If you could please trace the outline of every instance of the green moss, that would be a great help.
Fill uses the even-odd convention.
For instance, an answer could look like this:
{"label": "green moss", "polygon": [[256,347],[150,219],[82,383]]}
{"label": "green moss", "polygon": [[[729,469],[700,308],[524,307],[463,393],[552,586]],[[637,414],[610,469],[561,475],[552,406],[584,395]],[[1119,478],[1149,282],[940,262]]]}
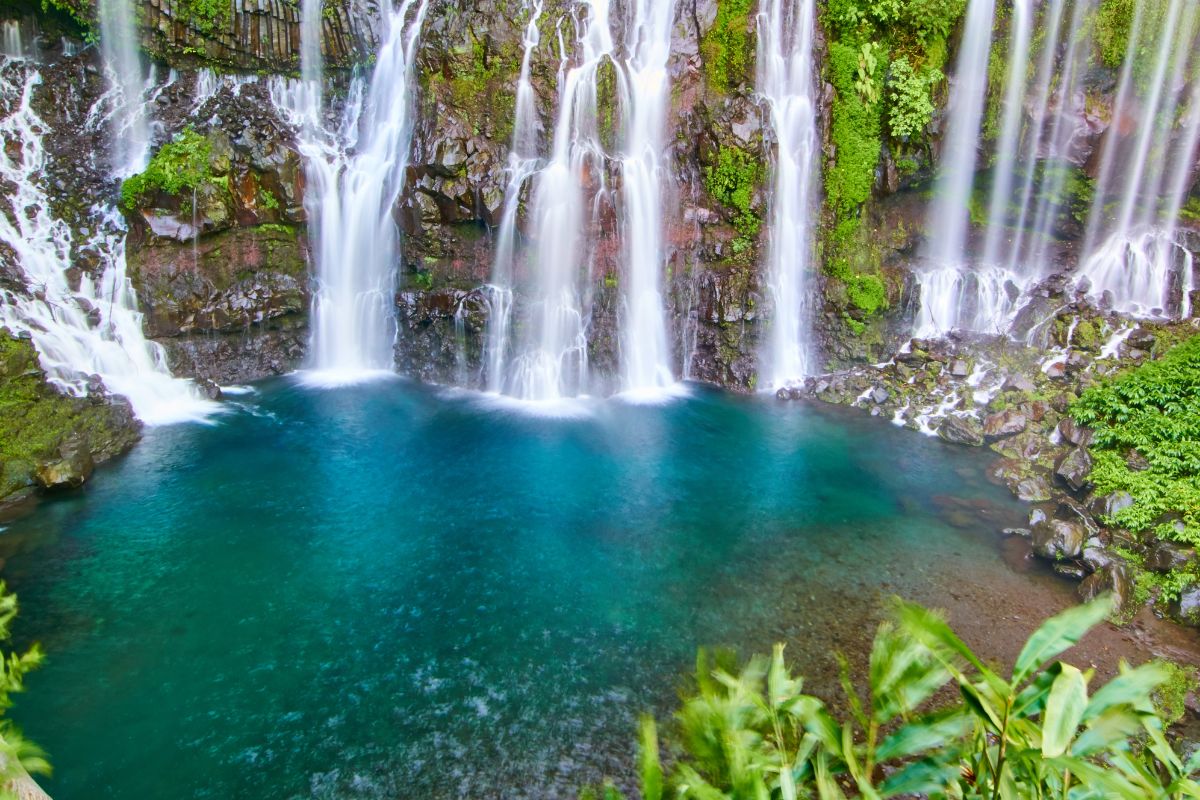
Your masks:
{"label": "green moss", "polygon": [[701,42],[701,50],[709,86],[716,92],[725,93],[750,80],[754,59],[755,42],[750,30],[752,14],[755,4],[752,0],[718,0],[716,20]]}
{"label": "green moss", "polygon": [[856,274],[849,277],[846,282],[847,295],[853,307],[862,311],[868,315],[872,315],[887,307],[887,297],[886,288],[882,280],[877,275],[868,275]]}
{"label": "green moss", "polygon": [[189,127],[172,141],[165,144],[151,160],[146,170],[125,180],[121,188],[121,206],[127,210],[135,209],[157,191],[175,196],[194,191],[214,180],[211,163],[212,150],[210,140]]}
{"label": "green moss", "polygon": [[871,196],[877,166],[882,148],[882,105],[878,103],[865,103],[855,85],[858,79],[859,51],[853,47],[834,42],[830,46],[830,77],[837,93],[832,108],[831,136],[835,149],[834,161],[828,168],[825,177],[827,200],[837,217],[842,218],[852,213]]}
{"label": "green moss", "polygon": [[69,437],[78,436],[98,445],[117,437],[110,408],[60,394],[48,385],[38,364],[35,350],[30,342],[14,338],[0,328],[0,501],[29,485],[38,464],[57,457],[59,448]]}
{"label": "green moss", "polygon": [[716,165],[705,166],[705,186],[710,195],[734,212],[733,225],[744,238],[749,240],[756,236],[762,221],[752,208],[754,192],[763,177],[763,167],[752,155],[734,146],[723,146],[718,150]]}

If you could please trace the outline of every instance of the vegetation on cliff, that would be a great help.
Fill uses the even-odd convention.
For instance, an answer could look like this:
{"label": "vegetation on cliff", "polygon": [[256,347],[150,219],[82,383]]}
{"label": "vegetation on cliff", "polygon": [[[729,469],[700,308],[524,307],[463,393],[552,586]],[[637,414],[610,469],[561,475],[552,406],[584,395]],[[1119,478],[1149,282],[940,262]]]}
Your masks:
{"label": "vegetation on cliff", "polygon": [[[832,298],[844,297],[848,310],[860,320],[871,317],[887,307],[887,293],[876,248],[860,247],[863,207],[872,199],[881,157],[887,148],[899,165],[915,165],[914,155],[927,154],[929,143],[927,132],[936,108],[935,95],[944,82],[947,38],[963,12],[965,0],[830,0],[821,17],[828,36],[828,78],[835,91],[831,111],[830,134],[834,149],[824,174],[827,224],[824,238],[825,272],[833,280]],[[862,332],[861,321],[850,323],[853,331]]]}
{"label": "vegetation on cliff", "polygon": [[[1088,689],[1094,673],[1055,659],[1109,614],[1109,599],[1067,610],[1047,621],[1029,638],[1007,677],[982,662],[938,615],[920,607],[897,602],[892,620],[880,626],[872,649],[865,688],[854,684],[844,660],[842,681],[849,708],[848,718],[840,721],[826,702],[803,692],[803,681],[786,667],[783,645],[777,645],[771,658],[756,657],[739,671],[728,657],[698,657],[695,680],[675,718],[670,759],[663,765],[655,721],[642,719],[638,770],[642,796],[648,800],[676,797],[699,800],[842,799],[848,794],[872,798],[923,796],[935,798],[1200,797],[1200,753],[1182,758],[1168,742],[1162,698],[1175,679],[1173,669],[1158,662],[1121,670],[1118,676],[1092,693]],[[939,702],[934,696],[947,685],[956,689],[957,702]],[[621,797],[611,785],[602,791],[605,799]]]}
{"label": "vegetation on cliff", "polygon": [[128,211],[136,208],[157,192],[177,196],[199,190],[214,179],[211,163],[212,147],[208,138],[189,127],[173,140],[164,144],[154,156],[144,171],[125,180],[121,187],[121,206]]}
{"label": "vegetation on cliff", "polygon": [[753,14],[756,4],[753,0],[718,0],[716,20],[701,42],[701,51],[704,61],[708,83],[712,90],[719,93],[728,93],[739,85],[752,81],[756,40],[753,29]]}

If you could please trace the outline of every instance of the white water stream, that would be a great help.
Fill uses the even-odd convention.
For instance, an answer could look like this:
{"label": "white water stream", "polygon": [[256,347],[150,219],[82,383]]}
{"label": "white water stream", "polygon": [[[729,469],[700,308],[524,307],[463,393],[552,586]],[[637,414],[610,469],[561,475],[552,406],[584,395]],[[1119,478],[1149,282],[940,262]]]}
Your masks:
{"label": "white water stream", "polygon": [[15,256],[14,265],[25,282],[26,292],[4,291],[0,296],[0,325],[31,340],[50,381],[69,394],[83,396],[96,388],[93,376],[99,377],[110,392],[127,397],[137,417],[149,425],[203,419],[215,410],[215,404],[202,399],[192,383],[171,378],[162,347],[145,339],[135,295],[125,272],[124,227],[115,210],[94,209],[97,226],[88,244],[100,255],[103,265],[96,280],[85,272],[72,277],[72,230],[54,215],[44,188],[46,155],[41,138],[50,130],[30,106],[41,76],[32,64],[6,61],[0,69],[0,101],[5,116],[0,121],[0,139],[12,144],[0,151],[0,180],[13,190],[2,197],[9,213],[0,213],[0,240]]}
{"label": "white water stream", "polygon": [[812,260],[811,223],[819,141],[816,116],[813,40],[816,14],[814,0],[764,0],[758,19],[758,91],[768,111],[770,126],[776,140],[769,231],[767,280],[774,310],[764,356],[766,380],[763,388],[771,391],[803,378],[811,372],[808,273]]}
{"label": "white water stream", "polygon": [[621,159],[624,248],[627,278],[623,286],[624,313],[621,342],[623,389],[628,396],[657,397],[675,383],[669,351],[661,285],[666,265],[663,222],[664,188],[669,169],[664,159],[667,111],[670,98],[670,77],[668,72],[675,7],[675,0],[629,0],[627,20],[626,55],[622,65],[623,108],[627,109],[624,150]]}

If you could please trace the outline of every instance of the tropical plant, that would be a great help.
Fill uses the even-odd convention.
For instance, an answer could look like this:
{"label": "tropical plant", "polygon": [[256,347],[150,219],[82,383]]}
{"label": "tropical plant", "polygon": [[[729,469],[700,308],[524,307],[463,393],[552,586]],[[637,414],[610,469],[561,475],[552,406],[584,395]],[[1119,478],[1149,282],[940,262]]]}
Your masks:
{"label": "tropical plant", "polygon": [[[23,690],[24,675],[40,665],[43,657],[40,649],[36,644],[23,653],[0,652],[0,800],[7,800],[12,794],[13,781],[24,777],[25,773],[49,774],[50,768],[43,751],[24,737],[12,722],[2,717],[12,705],[11,695]],[[18,612],[17,597],[8,591],[4,583],[0,580],[0,644],[11,641],[11,625]]]}
{"label": "tropical plant", "polygon": [[[851,710],[842,723],[822,700],[802,692],[803,683],[785,665],[783,645],[777,645],[771,658],[755,657],[741,671],[712,666],[704,653],[698,658],[695,689],[676,716],[677,750],[664,769],[654,720],[642,720],[639,767],[643,800],[671,797],[698,800],[772,800],[913,797],[1002,800],[1025,798],[1081,800],[1111,798],[1200,798],[1200,754],[1184,761],[1169,744],[1152,695],[1170,677],[1164,665],[1121,666],[1119,675],[1089,696],[1091,673],[1055,659],[1110,613],[1112,601],[1106,597],[1052,617],[1029,638],[1007,678],[983,663],[935,612],[896,600],[892,620],[880,626],[869,659],[864,695],[853,683],[843,660],[842,680]],[[957,689],[957,701],[932,699],[947,684]],[[613,800],[621,795],[610,784],[593,796]]]}

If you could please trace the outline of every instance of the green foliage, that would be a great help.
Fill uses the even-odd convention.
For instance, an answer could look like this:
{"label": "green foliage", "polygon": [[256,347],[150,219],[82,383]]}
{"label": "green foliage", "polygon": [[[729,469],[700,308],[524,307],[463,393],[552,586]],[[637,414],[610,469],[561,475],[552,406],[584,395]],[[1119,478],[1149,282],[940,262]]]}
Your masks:
{"label": "green foliage", "polygon": [[911,65],[906,57],[902,56],[892,62],[888,96],[890,102],[889,121],[892,138],[907,139],[921,134],[932,119],[935,109],[931,97],[931,88],[945,79],[940,70],[928,67],[918,72]]}
{"label": "green foliage", "polygon": [[[1093,466],[1090,477],[1098,493],[1128,492],[1135,500],[1131,506],[1116,512],[1108,522],[1135,532],[1150,532],[1156,537],[1196,547],[1200,544],[1200,336],[1193,336],[1156,361],[1151,361],[1087,390],[1069,409],[1075,420],[1096,430],[1092,446]],[[1177,599],[1183,590],[1200,580],[1195,564],[1169,575],[1146,578],[1165,600]],[[1131,469],[1126,456],[1136,452],[1150,466],[1146,469]]]}
{"label": "green foliage", "polygon": [[156,192],[177,196],[183,193],[197,190],[213,179],[211,163],[211,143],[207,138],[189,127],[172,141],[164,144],[151,160],[146,170],[125,180],[121,188],[121,206],[128,210],[134,209]]}
{"label": "green foliage", "polygon": [[757,234],[762,221],[752,208],[754,192],[763,177],[763,167],[752,155],[734,146],[723,146],[718,150],[716,165],[705,166],[704,179],[706,188],[710,195],[734,212],[733,225],[748,243]]}
{"label": "green foliage", "polygon": [[887,301],[886,288],[883,282],[878,276],[866,274],[855,274],[848,278],[846,284],[848,297],[852,305],[868,315],[872,315],[887,307]]}
{"label": "green foliage", "polygon": [[211,35],[219,33],[230,24],[232,17],[232,0],[181,0],[178,4],[178,12],[181,19],[204,34]]}
{"label": "green foliage", "polygon": [[[875,181],[875,173],[882,147],[882,104],[865,102],[858,91],[860,51],[851,46],[835,42],[830,44],[830,77],[837,94],[832,110],[831,135],[836,151],[835,161],[827,170],[825,180],[828,203],[838,217],[843,217],[853,212],[870,197]],[[876,69],[887,68],[876,59]]]}
{"label": "green foliage", "polygon": [[[1134,531],[1153,529],[1160,537],[1200,546],[1200,336],[1193,336],[1167,353],[1162,359],[1151,361],[1086,391],[1071,407],[1071,415],[1080,423],[1095,429],[1092,478],[1100,492],[1129,491],[1135,499],[1134,505],[1117,513],[1112,521]],[[1131,471],[1124,456],[1134,450],[1148,461],[1149,469]]]}
{"label": "green foliage", "polygon": [[[1164,724],[1154,706],[1154,695],[1172,680],[1168,669],[1156,662],[1132,669],[1122,664],[1119,676],[1091,694],[1091,674],[1055,659],[1110,613],[1108,598],[1066,611],[1048,621],[1031,636],[1008,678],[990,668],[959,639],[940,616],[918,606],[896,602],[893,620],[880,626],[871,652],[865,686],[855,685],[843,660],[842,682],[849,705],[848,718],[840,721],[819,698],[803,693],[803,681],[788,670],[779,644],[770,658],[755,657],[741,670],[709,665],[703,656],[698,660],[695,691],[685,697],[676,718],[678,751],[664,780],[672,797],[695,800],[843,800],[847,795],[874,798],[913,797],[1009,800],[1020,798],[1200,798],[1200,756],[1184,762],[1165,739]],[[642,764],[659,764],[653,730],[643,726]],[[658,798],[663,772],[643,769],[643,779],[651,778],[647,797]],[[933,705],[934,694],[947,685],[957,688],[958,702]]]}
{"label": "green foliage", "polygon": [[83,39],[90,44],[95,44],[98,40],[98,35],[93,22],[88,4],[82,0],[41,0],[41,6],[43,14],[59,14],[69,20],[69,25],[75,28]]}
{"label": "green foliage", "polygon": [[1192,665],[1185,665],[1170,661],[1164,660],[1159,662],[1166,672],[1167,677],[1154,693],[1153,700],[1157,709],[1165,724],[1172,725],[1182,720],[1186,712],[1186,697],[1200,688],[1200,669]]}
{"label": "green foliage", "polygon": [[[0,652],[0,783],[7,787],[14,778],[20,777],[23,771],[35,774],[49,774],[50,768],[43,752],[34,744],[26,740],[12,722],[2,718],[12,704],[11,695],[23,691],[25,675],[39,666],[44,658],[37,644],[23,653],[11,652]],[[8,644],[11,639],[11,625],[18,612],[17,598],[7,590],[4,582],[0,580],[0,644]]]}
{"label": "green foliage", "polygon": [[[1143,86],[1152,74],[1163,38],[1180,35],[1180,30],[1166,30],[1170,0],[1103,0],[1096,14],[1094,36],[1101,62],[1112,68],[1120,67],[1128,55],[1132,54],[1134,77]],[[1172,47],[1188,47],[1189,43],[1177,40]],[[1140,24],[1137,19],[1140,12]]]}
{"label": "green foliage", "polygon": [[749,80],[754,58],[755,41],[750,30],[750,21],[755,4],[753,0],[718,0],[716,21],[701,42],[701,49],[709,85],[716,92],[727,93],[740,84]]}

